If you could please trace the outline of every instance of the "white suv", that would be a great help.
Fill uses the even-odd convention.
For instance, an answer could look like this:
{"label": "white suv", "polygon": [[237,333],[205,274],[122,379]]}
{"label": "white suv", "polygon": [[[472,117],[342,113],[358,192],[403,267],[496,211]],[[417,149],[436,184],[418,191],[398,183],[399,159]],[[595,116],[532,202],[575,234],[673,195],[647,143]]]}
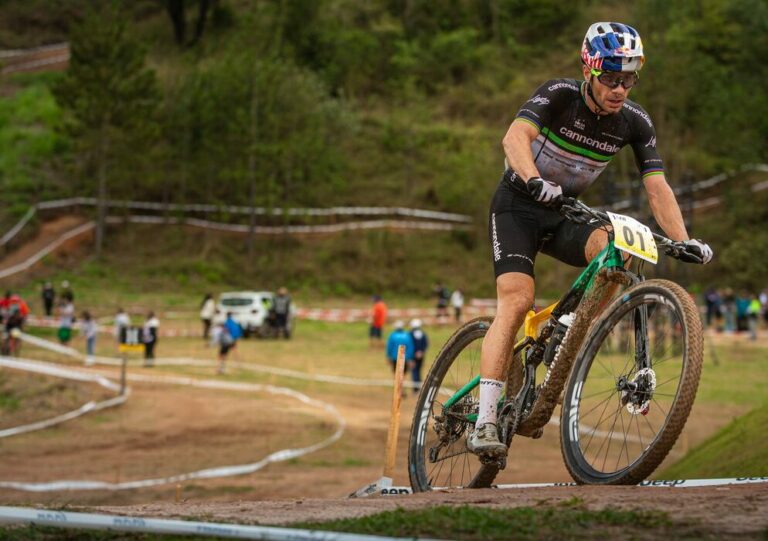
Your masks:
{"label": "white suv", "polygon": [[234,320],[238,322],[246,336],[260,330],[265,323],[272,305],[274,294],[268,291],[244,291],[240,292],[223,292],[219,297],[213,322],[217,324],[225,322],[227,313],[231,312]]}

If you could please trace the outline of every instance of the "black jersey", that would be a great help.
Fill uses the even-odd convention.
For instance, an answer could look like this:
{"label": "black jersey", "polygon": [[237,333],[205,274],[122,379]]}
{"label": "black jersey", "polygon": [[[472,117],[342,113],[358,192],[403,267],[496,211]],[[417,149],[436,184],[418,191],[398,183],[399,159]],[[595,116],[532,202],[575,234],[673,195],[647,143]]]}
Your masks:
{"label": "black jersey", "polygon": [[560,185],[566,195],[576,196],[583,192],[602,172],[615,154],[625,145],[631,145],[642,177],[663,173],[663,163],[657,151],[655,130],[649,115],[636,103],[626,99],[620,112],[603,116],[597,115],[588,108],[583,95],[585,82],[580,83],[573,79],[555,79],[543,84],[520,109],[516,118],[531,123],[540,131],[532,145],[534,162],[542,177]]}

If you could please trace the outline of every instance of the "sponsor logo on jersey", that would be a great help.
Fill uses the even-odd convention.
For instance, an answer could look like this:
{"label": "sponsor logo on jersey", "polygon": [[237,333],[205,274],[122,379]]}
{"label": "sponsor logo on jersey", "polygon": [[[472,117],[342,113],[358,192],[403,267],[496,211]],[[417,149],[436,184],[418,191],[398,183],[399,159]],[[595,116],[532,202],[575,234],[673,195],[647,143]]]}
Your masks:
{"label": "sponsor logo on jersey", "polygon": [[582,119],[579,119],[577,118],[574,123],[575,128],[580,130],[584,130],[586,128],[585,123]]}
{"label": "sponsor logo on jersey", "polygon": [[530,99],[529,102],[531,103],[543,105],[547,105],[551,102],[550,101],[549,99],[538,94],[537,95]]}
{"label": "sponsor logo on jersey", "polygon": [[625,102],[622,106],[627,109],[641,117],[647,123],[649,127],[654,127],[648,114],[641,110],[637,108],[632,106]]}
{"label": "sponsor logo on jersey", "polygon": [[654,135],[645,146],[646,147],[650,147],[655,148],[656,146],[656,138]]}
{"label": "sponsor logo on jersey", "polygon": [[548,91],[553,91],[559,89],[565,88],[570,89],[577,91],[579,90],[578,87],[572,84],[568,83],[564,83],[560,82],[562,83],[557,83],[552,85],[547,88]]}
{"label": "sponsor logo on jersey", "polygon": [[559,133],[570,139],[591,147],[610,153],[615,153],[619,151],[620,147],[604,141],[599,141],[588,137],[584,135],[573,132],[565,127],[560,127]]}

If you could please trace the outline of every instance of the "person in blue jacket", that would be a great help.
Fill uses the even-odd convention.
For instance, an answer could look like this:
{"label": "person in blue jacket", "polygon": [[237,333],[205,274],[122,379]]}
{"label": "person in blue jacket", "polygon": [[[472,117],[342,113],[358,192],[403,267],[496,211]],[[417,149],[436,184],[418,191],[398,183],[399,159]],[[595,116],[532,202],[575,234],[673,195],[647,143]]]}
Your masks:
{"label": "person in blue jacket", "polygon": [[421,384],[421,370],[423,362],[425,358],[428,345],[428,338],[422,327],[422,322],[418,319],[413,319],[410,323],[410,332],[414,346],[414,354],[408,365],[411,371],[413,384],[413,390],[414,394],[418,394]]}
{"label": "person in blue jacket", "polygon": [[386,351],[386,358],[394,373],[396,366],[398,348],[401,344],[405,346],[405,358],[406,362],[410,362],[413,358],[414,350],[414,344],[411,334],[405,330],[403,321],[396,321],[394,325],[394,330],[389,336],[387,340]]}
{"label": "person in blue jacket", "polygon": [[228,312],[224,325],[226,332],[231,338],[232,342],[229,350],[235,350],[237,345],[238,340],[243,336],[243,332],[241,327],[239,323],[234,319],[231,312]]}

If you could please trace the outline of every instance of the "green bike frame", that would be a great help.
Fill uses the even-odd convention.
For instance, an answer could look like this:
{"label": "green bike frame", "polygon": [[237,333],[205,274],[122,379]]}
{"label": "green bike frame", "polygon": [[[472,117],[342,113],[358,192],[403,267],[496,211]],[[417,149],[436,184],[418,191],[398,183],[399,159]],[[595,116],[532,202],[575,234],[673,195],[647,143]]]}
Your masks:
{"label": "green bike frame", "polygon": [[[588,265],[574,282],[568,292],[558,301],[557,306],[562,306],[570,299],[577,306],[594,282],[595,278],[602,269],[614,269],[619,268],[624,269],[624,258],[621,251],[615,247],[612,235],[609,233],[609,241],[607,245]],[[445,402],[444,409],[450,408],[472,391],[480,383],[480,375],[477,375],[460,389]],[[514,346],[514,354],[518,353],[521,349],[530,344],[532,340],[536,340],[537,336],[526,336]],[[476,421],[476,414],[471,414],[466,417],[471,421]],[[553,312],[553,317],[558,317],[563,314]]]}

